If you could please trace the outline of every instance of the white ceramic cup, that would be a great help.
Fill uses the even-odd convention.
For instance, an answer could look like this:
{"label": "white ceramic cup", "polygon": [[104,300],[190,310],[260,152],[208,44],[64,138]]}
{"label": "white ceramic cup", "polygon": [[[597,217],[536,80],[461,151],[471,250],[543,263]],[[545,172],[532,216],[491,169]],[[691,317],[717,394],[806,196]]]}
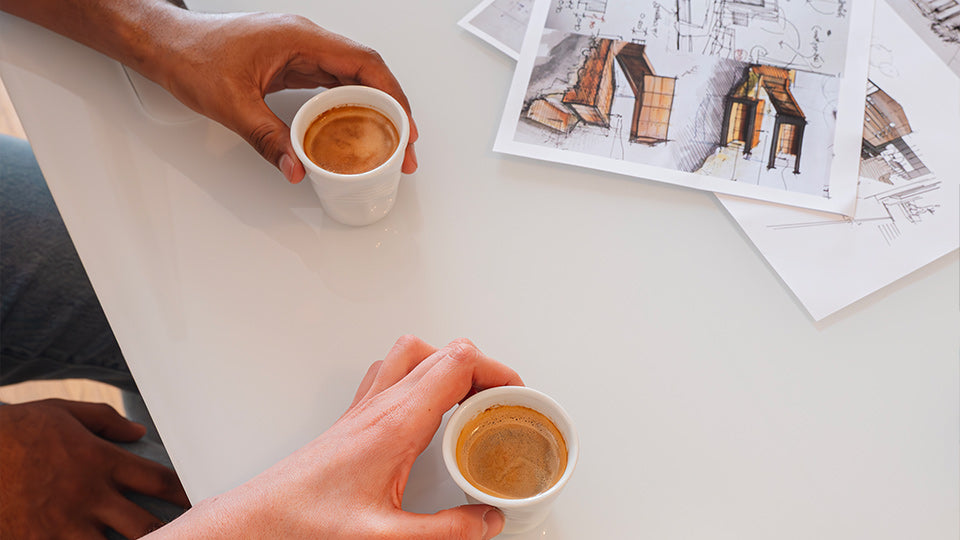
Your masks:
{"label": "white ceramic cup", "polygon": [[[396,99],[384,92],[367,86],[342,86],[323,91],[306,102],[297,112],[291,124],[291,138],[296,154],[302,163],[326,213],[334,220],[347,225],[360,226],[374,223],[388,214],[395,202],[401,174],[401,168],[410,134],[410,126],[406,112]],[[332,108],[346,105],[356,105],[370,107],[382,113],[393,122],[399,133],[399,145],[387,161],[376,168],[360,174],[340,174],[324,170],[307,157],[303,147],[304,136],[308,127],[323,112]]]}
{"label": "white ceramic cup", "polygon": [[[542,392],[522,386],[502,386],[481,391],[460,404],[448,420],[442,439],[442,456],[449,474],[466,495],[468,502],[488,504],[500,508],[506,519],[502,534],[512,534],[526,532],[540,525],[546,518],[553,502],[563,489],[574,471],[579,455],[579,442],[572,420],[557,402]],[[561,432],[567,446],[568,458],[565,470],[560,479],[549,489],[534,496],[522,499],[506,499],[487,494],[468,482],[459,469],[456,457],[457,442],[464,425],[478,414],[495,405],[517,405],[533,409],[547,416]]]}

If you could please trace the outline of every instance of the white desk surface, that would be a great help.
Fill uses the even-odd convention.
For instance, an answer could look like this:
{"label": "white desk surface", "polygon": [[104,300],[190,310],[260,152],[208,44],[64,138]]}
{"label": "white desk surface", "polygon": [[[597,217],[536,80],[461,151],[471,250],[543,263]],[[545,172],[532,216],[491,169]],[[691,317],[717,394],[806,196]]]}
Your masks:
{"label": "white desk surface", "polygon": [[[578,470],[545,525],[524,538],[583,539],[957,539],[960,520],[960,308],[957,252],[818,324],[813,321],[709,193],[492,153],[491,146],[514,62],[455,26],[475,2],[340,2],[325,9],[317,3],[287,0],[268,4],[273,11],[297,12],[379,50],[406,88],[420,129],[420,171],[403,179],[397,207],[383,222],[366,228],[341,227],[325,217],[309,184],[292,185],[228,130],[147,95],[148,116],[118,63],[12,16],[0,16],[0,71],[104,308],[191,498],[197,501],[239,484],[323,431],[343,411],[370,362],[382,358],[397,337],[410,332],[438,345],[463,335],[559,400],[579,423],[583,451]],[[445,472],[435,443],[415,465],[404,504],[413,511],[433,511],[464,502]],[[307,94],[292,92],[270,100],[287,120]],[[267,8],[266,1],[191,3],[212,10]]]}

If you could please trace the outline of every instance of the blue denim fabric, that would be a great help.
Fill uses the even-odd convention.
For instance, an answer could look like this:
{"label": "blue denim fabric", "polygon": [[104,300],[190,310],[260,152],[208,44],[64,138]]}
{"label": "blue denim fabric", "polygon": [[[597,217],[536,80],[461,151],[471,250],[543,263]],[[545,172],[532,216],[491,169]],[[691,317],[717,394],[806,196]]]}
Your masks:
{"label": "blue denim fabric", "polygon": [[[171,463],[142,401],[114,336],[86,274],[28,143],[21,140],[0,134],[0,386],[29,380],[83,378],[107,383],[122,389],[128,417],[147,426],[149,434],[139,441],[118,446],[172,468]],[[170,503],[132,493],[130,498],[162,520],[169,521],[182,513],[182,509]],[[123,538],[110,530],[107,538]]]}
{"label": "blue denim fabric", "polygon": [[4,385],[29,380],[75,378],[87,378],[103,381],[126,390],[137,390],[119,348],[29,146],[26,141],[0,135],[0,384]]}

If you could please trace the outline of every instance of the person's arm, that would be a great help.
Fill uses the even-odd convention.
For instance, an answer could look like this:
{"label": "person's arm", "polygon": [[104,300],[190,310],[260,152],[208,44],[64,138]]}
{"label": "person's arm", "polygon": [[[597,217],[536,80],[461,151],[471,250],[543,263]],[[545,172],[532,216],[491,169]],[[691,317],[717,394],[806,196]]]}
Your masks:
{"label": "person's arm", "polygon": [[[185,104],[239,134],[293,183],[302,180],[306,171],[293,150],[288,127],[268,108],[263,99],[266,94],[285,88],[309,88],[359,84],[375,87],[393,95],[410,114],[409,103],[399,84],[378,53],[346,38],[328,31],[300,16],[259,13],[235,14],[206,14],[183,9],[163,0],[0,0],[0,9],[29,20],[90,47],[127,65],[164,87]],[[411,174],[418,167],[413,147],[418,131],[411,115],[411,135],[402,171]]]}
{"label": "person's arm", "polygon": [[406,484],[414,460],[428,445],[447,411],[474,391],[497,386],[523,384],[519,376],[511,369],[483,355],[470,341],[458,340],[439,350],[411,336],[400,339],[383,361],[373,364],[361,383],[351,406],[331,428],[301,449],[247,483],[220,496],[199,502],[188,512],[149,536],[150,540],[202,538],[208,539],[313,538],[356,540],[432,540],[489,539],[501,531],[505,520],[498,510],[486,505],[466,505],[427,515],[406,512],[400,509]]}

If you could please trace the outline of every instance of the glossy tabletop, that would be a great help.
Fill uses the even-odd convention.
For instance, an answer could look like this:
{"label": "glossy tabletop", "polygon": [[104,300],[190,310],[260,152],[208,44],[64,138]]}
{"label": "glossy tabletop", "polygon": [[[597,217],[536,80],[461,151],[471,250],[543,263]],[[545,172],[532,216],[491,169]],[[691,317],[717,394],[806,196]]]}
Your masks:
{"label": "glossy tabletop", "polygon": [[[616,175],[496,154],[490,151],[514,62],[455,26],[476,1],[331,3],[247,1],[190,3],[199,10],[264,9],[304,14],[322,25],[378,49],[404,86],[420,130],[418,173],[404,178],[394,212],[376,225],[353,229],[328,220],[309,184],[290,185],[235,134],[181,107],[161,90],[93,51],[9,15],[0,15],[0,72],[100,299],[190,497],[195,501],[236,486],[324,431],[346,408],[366,368],[406,332],[438,345],[466,336],[564,405],[578,425],[582,450],[578,470],[543,527],[518,538],[591,539],[956,539],[960,533],[960,308],[957,252],[816,324],[710,194]],[[436,439],[414,467],[403,504],[426,513],[465,502],[445,473]],[[272,95],[270,105],[287,121],[311,92]]]}

